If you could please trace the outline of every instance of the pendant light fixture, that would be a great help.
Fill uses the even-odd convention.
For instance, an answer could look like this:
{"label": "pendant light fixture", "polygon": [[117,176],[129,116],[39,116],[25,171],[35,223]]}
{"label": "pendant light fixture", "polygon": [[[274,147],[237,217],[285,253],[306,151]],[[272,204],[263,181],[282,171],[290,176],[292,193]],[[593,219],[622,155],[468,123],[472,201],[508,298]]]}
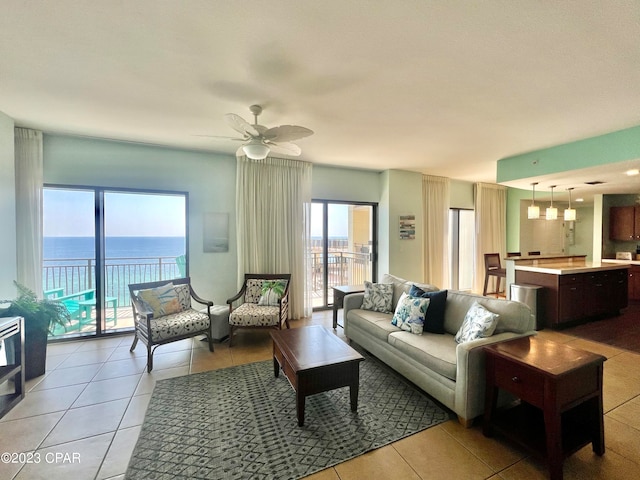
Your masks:
{"label": "pendant light fixture", "polygon": [[553,185],[551,187],[550,185],[551,191],[551,202],[550,206],[546,210],[546,219],[549,220],[556,220],[558,216],[558,212],[557,208],[553,207],[553,189],[557,186]]}
{"label": "pendant light fixture", "polygon": [[530,206],[528,208],[528,219],[538,219],[540,216],[540,211],[539,207],[535,205],[535,186],[539,183],[535,182],[531,184],[532,186],[532,202]]}
{"label": "pendant light fixture", "polygon": [[564,220],[567,221],[575,221],[576,219],[576,210],[571,208],[571,192],[574,188],[568,188],[569,196],[569,208],[565,209],[564,212]]}

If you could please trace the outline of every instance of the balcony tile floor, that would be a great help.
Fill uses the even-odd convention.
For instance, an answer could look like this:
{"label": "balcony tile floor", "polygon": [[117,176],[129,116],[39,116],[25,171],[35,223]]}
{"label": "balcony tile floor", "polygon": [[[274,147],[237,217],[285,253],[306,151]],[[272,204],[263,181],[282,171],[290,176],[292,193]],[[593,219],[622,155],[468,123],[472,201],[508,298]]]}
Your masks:
{"label": "balcony tile floor", "polygon": [[[139,433],[155,382],[160,379],[263,360],[271,359],[271,342],[267,332],[241,331],[232,349],[226,343],[216,344],[214,353],[209,353],[205,342],[195,339],[178,342],[158,348],[154,357],[156,366],[150,375],[145,372],[146,352],[141,342],[133,353],[129,352],[131,335],[99,340],[83,340],[49,345],[46,375],[27,382],[28,396],[0,421],[0,452],[37,452],[52,462],[24,464],[0,463],[0,478],[25,480],[40,479],[122,479]],[[452,420],[308,477],[314,480],[404,479],[425,480],[452,479],[535,480],[548,478],[546,465],[502,438],[484,438],[478,424],[467,430]],[[566,480],[605,479],[636,479],[640,461],[640,355],[597,343],[578,339],[562,333],[544,330],[539,333],[546,338],[606,355],[604,387],[606,453],[603,457],[595,456],[588,445],[565,461],[564,474]],[[331,325],[331,311],[314,313],[313,318],[292,322],[293,327],[311,324]],[[61,453],[73,454],[56,462],[55,455]],[[338,328],[337,334],[343,338],[343,329]]]}

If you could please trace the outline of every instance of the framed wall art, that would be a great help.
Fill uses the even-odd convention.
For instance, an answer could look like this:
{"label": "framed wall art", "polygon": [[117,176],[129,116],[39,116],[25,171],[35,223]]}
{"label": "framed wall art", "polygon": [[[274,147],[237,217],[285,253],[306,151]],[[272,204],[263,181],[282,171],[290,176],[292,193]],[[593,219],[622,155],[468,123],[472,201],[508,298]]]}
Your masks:
{"label": "framed wall art", "polygon": [[415,239],[415,215],[401,215],[399,218],[399,234],[401,240],[410,240]]}

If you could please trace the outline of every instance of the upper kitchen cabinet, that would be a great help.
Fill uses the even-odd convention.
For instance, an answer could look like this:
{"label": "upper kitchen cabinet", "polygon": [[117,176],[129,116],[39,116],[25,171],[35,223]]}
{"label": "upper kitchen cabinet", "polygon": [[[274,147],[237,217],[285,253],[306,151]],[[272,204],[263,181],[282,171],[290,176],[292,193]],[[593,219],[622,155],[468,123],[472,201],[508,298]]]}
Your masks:
{"label": "upper kitchen cabinet", "polygon": [[640,206],[624,206],[620,207],[610,207],[610,219],[609,224],[610,228],[610,232],[609,236],[610,240],[629,241],[640,240]]}

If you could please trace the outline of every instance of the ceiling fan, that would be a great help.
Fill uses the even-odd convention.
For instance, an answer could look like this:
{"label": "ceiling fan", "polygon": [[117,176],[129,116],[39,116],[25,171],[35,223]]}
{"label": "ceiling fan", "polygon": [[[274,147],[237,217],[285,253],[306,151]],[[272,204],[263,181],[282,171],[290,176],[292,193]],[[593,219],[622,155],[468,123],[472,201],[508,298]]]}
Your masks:
{"label": "ceiling fan", "polygon": [[237,152],[238,155],[246,155],[249,159],[260,160],[265,158],[271,150],[285,154],[294,156],[298,156],[302,153],[300,147],[290,141],[303,138],[311,135],[315,132],[307,128],[293,125],[285,125],[269,128],[258,124],[258,117],[262,112],[262,107],[259,105],[251,105],[249,108],[254,117],[254,124],[250,124],[241,117],[232,113],[225,114],[225,119],[230,126],[242,135],[242,138],[233,138],[233,140],[238,140],[244,142]]}

